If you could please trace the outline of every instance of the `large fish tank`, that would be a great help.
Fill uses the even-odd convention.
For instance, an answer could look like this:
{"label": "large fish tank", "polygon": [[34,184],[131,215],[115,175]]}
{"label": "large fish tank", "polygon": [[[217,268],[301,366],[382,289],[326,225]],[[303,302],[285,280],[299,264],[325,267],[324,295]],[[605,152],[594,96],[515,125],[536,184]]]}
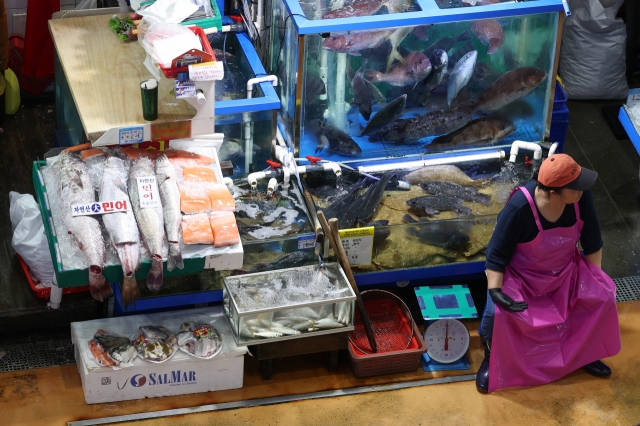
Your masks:
{"label": "large fish tank", "polygon": [[[317,155],[326,160],[348,163],[384,160],[393,157],[421,156],[436,153],[491,147],[506,147],[516,140],[538,142],[544,140],[548,133],[557,65],[558,36],[564,13],[562,0],[545,0],[503,3],[496,0],[412,0],[384,2],[345,2],[282,0],[274,3],[272,14],[271,45],[268,69],[280,78],[281,85],[277,88],[281,101],[277,127],[298,156]],[[394,124],[394,129],[363,136],[364,129],[382,109],[383,113],[379,118],[384,127]],[[433,55],[438,48],[446,52],[448,66],[437,65],[443,54]],[[392,108],[402,95],[406,95],[404,108]],[[503,93],[489,90],[500,77],[502,82],[494,85],[503,88]],[[471,56],[476,56],[475,65],[470,72]],[[370,118],[368,110],[367,94],[371,102]],[[435,125],[437,119],[445,124]]]}

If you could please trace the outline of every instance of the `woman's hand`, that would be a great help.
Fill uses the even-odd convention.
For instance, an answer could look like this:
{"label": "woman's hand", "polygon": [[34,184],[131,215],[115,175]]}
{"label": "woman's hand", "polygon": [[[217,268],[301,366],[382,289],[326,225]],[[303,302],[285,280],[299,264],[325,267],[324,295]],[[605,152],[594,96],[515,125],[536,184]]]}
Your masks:
{"label": "woman's hand", "polygon": [[488,290],[491,297],[495,304],[499,305],[508,310],[514,312],[522,312],[528,308],[528,304],[525,302],[518,302],[514,301],[511,297],[502,292],[501,288],[493,288]]}

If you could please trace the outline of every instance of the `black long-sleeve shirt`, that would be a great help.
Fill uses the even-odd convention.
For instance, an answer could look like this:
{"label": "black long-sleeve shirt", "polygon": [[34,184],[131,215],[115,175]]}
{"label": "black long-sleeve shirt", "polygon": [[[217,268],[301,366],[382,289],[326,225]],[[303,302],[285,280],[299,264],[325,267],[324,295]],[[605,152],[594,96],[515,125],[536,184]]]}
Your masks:
{"label": "black long-sleeve shirt", "polygon": [[[516,248],[517,244],[531,242],[539,233],[534,216],[527,199],[521,191],[517,191],[511,198],[498,216],[497,223],[486,252],[486,269],[504,273],[505,267],[509,265]],[[585,255],[594,253],[601,249],[603,245],[600,228],[591,192],[587,190],[583,194],[578,203],[580,212],[580,216],[584,223],[580,239],[581,245]],[[577,222],[573,204],[568,204],[559,219],[553,223],[546,220],[538,209],[538,214],[543,230],[547,230],[560,227],[571,227]],[[533,198],[536,181],[524,185]]]}

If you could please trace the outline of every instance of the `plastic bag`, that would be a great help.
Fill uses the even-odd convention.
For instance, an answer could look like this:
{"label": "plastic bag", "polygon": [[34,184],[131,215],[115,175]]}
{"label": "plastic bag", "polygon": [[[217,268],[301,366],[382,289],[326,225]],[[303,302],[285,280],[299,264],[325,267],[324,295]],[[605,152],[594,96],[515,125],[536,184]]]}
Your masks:
{"label": "plastic bag", "polygon": [[12,246],[16,252],[20,255],[29,267],[33,275],[45,286],[50,287],[53,280],[54,272],[53,265],[46,237],[39,207],[32,195],[28,194],[21,194],[12,191],[9,195],[10,197],[10,218],[12,226],[13,235],[12,240]]}
{"label": "plastic bag", "polygon": [[199,38],[189,29],[179,24],[162,24],[156,21],[145,18],[141,24],[143,29],[142,33],[139,26],[138,41],[149,56],[157,63],[166,68],[171,67],[172,60],[191,49],[195,49],[202,50],[203,48]]}
{"label": "plastic bag", "polygon": [[178,23],[183,21],[199,9],[193,0],[156,0],[154,3],[144,8],[139,9],[137,13],[144,17],[152,18],[164,24],[171,23]]}
{"label": "plastic bag", "polygon": [[626,25],[621,19],[616,19],[616,14],[624,0],[570,0],[572,15],[565,20],[559,66],[559,73],[563,81],[569,99],[620,99],[626,97],[629,89],[627,84],[625,55],[626,43]]}
{"label": "plastic bag", "polygon": [[76,7],[75,9],[77,10],[90,9],[98,9],[97,0],[82,0]]}

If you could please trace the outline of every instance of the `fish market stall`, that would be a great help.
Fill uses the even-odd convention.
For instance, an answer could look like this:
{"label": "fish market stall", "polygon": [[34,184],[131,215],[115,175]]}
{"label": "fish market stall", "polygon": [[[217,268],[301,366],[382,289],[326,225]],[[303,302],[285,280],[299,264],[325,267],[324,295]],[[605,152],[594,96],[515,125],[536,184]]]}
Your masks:
{"label": "fish market stall", "polygon": [[278,90],[282,101],[278,124],[284,138],[295,150],[296,158],[314,154],[330,161],[359,163],[401,156],[414,156],[465,149],[508,146],[515,140],[538,142],[548,136],[561,25],[565,10],[561,0],[545,0],[521,2],[420,0],[408,1],[338,2],[274,1],[269,70],[284,81]]}

